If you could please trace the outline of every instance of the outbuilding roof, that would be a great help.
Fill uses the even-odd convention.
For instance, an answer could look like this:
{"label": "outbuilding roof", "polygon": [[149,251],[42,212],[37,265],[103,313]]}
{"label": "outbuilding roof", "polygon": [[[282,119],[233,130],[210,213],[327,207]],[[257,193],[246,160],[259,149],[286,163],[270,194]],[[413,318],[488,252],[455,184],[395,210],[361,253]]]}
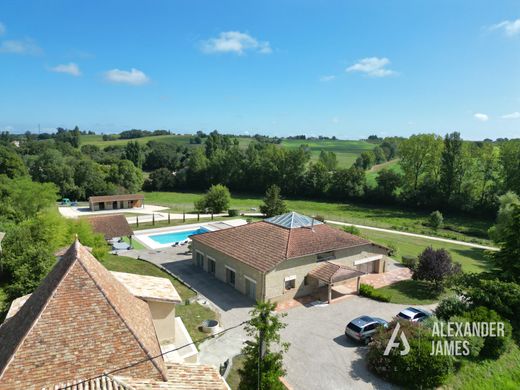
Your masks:
{"label": "outbuilding roof", "polygon": [[[0,389],[41,388],[68,380],[71,376],[85,378],[99,375],[108,370],[121,367],[159,355],[161,351],[148,306],[145,302],[135,297],[80,244],[77,240],[56,264],[39,286],[15,315],[4,322],[0,327]],[[166,381],[166,368],[163,359],[153,359],[124,371],[120,374]]]}
{"label": "outbuilding roof", "polygon": [[261,221],[232,228],[195,235],[190,237],[194,243],[199,242],[240,261],[262,272],[270,271],[285,260],[315,254],[362,245],[370,244],[371,242],[363,238],[333,228],[325,224],[316,224],[311,227],[296,227],[288,228],[268,221]]}
{"label": "outbuilding roof", "polygon": [[93,196],[89,197],[89,202],[97,203],[100,202],[121,201],[134,200],[141,200],[145,199],[143,194],[121,194],[119,195],[113,195],[97,196]]}
{"label": "outbuilding roof", "polygon": [[86,218],[91,225],[94,231],[97,233],[103,234],[106,240],[116,237],[130,236],[133,235],[133,231],[127,221],[126,217],[121,214],[112,214],[108,215],[103,215]]}

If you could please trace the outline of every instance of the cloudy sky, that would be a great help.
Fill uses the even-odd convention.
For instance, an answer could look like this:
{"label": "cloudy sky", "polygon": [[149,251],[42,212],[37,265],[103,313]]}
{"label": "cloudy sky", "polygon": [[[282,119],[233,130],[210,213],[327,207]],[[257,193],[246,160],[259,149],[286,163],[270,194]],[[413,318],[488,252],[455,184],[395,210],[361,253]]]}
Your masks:
{"label": "cloudy sky", "polygon": [[466,139],[520,137],[520,4],[517,0],[495,2],[478,0],[402,1],[358,1],[264,0],[260,1],[168,0],[142,1],[6,1],[0,2],[0,130],[21,131],[75,126],[105,132],[114,132],[130,128],[165,129],[181,132],[218,129],[224,132],[241,133],[335,135],[341,138],[356,139],[370,135],[407,135],[419,132],[437,132],[460,131]]}

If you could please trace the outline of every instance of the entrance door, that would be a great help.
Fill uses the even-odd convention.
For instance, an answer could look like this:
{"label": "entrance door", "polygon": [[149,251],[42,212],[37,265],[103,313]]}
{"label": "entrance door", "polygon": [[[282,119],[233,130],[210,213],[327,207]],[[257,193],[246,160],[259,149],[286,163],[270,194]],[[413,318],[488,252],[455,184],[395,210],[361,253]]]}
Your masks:
{"label": "entrance door", "polygon": [[114,201],[112,207],[114,209],[118,209],[118,202],[116,201]]}
{"label": "entrance door", "polygon": [[245,281],[245,287],[246,295],[250,297],[251,299],[256,300],[256,282],[246,278]]}
{"label": "entrance door", "polygon": [[208,258],[208,273],[215,275],[216,271],[216,264],[215,260]]}
{"label": "entrance door", "polygon": [[232,270],[228,268],[226,268],[226,282],[231,285],[234,286],[235,286],[235,277],[236,279],[235,271]]}

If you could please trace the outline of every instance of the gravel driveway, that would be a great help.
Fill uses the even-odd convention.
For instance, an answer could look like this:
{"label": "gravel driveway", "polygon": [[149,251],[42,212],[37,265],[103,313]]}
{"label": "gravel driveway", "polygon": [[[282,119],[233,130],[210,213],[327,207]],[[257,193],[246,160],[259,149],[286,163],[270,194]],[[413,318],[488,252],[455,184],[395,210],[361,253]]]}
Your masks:
{"label": "gravel driveway", "polygon": [[[288,326],[282,331],[282,340],[292,343],[284,360],[287,371],[286,379],[293,388],[298,390],[379,389],[389,389],[394,387],[383,381],[368,371],[364,358],[367,347],[346,338],[344,334],[344,330],[347,323],[354,318],[365,314],[380,317],[390,321],[398,312],[409,305],[400,305],[379,302],[357,296],[353,296],[345,300],[331,305],[308,307],[300,307],[290,310],[284,320]],[[435,305],[417,306],[431,310]]]}

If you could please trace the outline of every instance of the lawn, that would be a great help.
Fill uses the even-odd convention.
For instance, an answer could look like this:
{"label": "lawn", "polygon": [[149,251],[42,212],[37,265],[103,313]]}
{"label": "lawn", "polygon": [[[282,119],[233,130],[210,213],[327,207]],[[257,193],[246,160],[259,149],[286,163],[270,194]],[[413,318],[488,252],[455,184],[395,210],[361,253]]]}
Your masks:
{"label": "lawn", "polygon": [[426,247],[431,246],[436,249],[443,248],[449,251],[454,261],[459,262],[464,272],[482,272],[489,269],[489,266],[485,251],[480,249],[467,247],[455,244],[435,241],[427,239],[418,238],[383,232],[364,229],[359,229],[364,237],[379,244],[387,246],[391,243],[396,246],[398,253],[393,257],[399,260],[404,256],[418,256]]}
{"label": "lawn", "polygon": [[[287,204],[289,209],[308,215],[322,215],[327,219],[364,225],[405,231],[485,244],[490,244],[490,241],[482,237],[487,237],[487,231],[494,221],[485,219],[445,213],[444,218],[445,228],[435,231],[425,225],[429,215],[429,211],[408,210],[387,206],[353,203],[340,203],[323,201],[295,199],[288,199]],[[173,212],[194,212],[193,203],[203,195],[199,193],[165,192],[147,192],[144,200],[149,204],[160,205],[168,208]],[[233,194],[230,207],[245,212],[251,212],[253,208],[257,210],[262,202],[262,196],[255,195]]]}
{"label": "lawn", "polygon": [[503,354],[498,360],[471,361],[465,360],[461,368],[449,378],[447,382],[442,388],[446,389],[461,390],[467,390],[478,389],[482,390],[507,389],[515,390],[519,388],[520,378],[520,350],[517,345],[513,345],[510,351]]}
{"label": "lawn", "polygon": [[377,291],[382,293],[389,297],[391,303],[400,304],[410,304],[425,305],[435,303],[442,299],[447,295],[449,295],[449,290],[441,294],[434,293],[429,284],[421,281],[409,280],[404,280],[391,285],[376,289]]}
{"label": "lawn", "polygon": [[367,184],[371,187],[376,187],[377,183],[376,181],[377,173],[383,169],[387,169],[394,172],[399,173],[403,173],[398,159],[392,160],[385,163],[379,164],[374,166],[368,171],[366,173]]}
{"label": "lawn", "polygon": [[193,341],[201,339],[208,336],[197,328],[203,320],[216,318],[216,313],[208,308],[197,303],[186,304],[187,299],[196,296],[196,293],[178,280],[152,264],[145,261],[123,256],[118,256],[109,254],[101,262],[105,267],[111,271],[125,272],[142,275],[147,275],[168,278],[173,284],[184,303],[176,305],[176,315],[181,318]]}
{"label": "lawn", "polygon": [[240,377],[238,371],[243,366],[245,358],[243,355],[236,355],[232,360],[232,366],[230,371],[226,379],[226,381],[231,389],[234,390],[238,389],[238,387],[240,383]]}

